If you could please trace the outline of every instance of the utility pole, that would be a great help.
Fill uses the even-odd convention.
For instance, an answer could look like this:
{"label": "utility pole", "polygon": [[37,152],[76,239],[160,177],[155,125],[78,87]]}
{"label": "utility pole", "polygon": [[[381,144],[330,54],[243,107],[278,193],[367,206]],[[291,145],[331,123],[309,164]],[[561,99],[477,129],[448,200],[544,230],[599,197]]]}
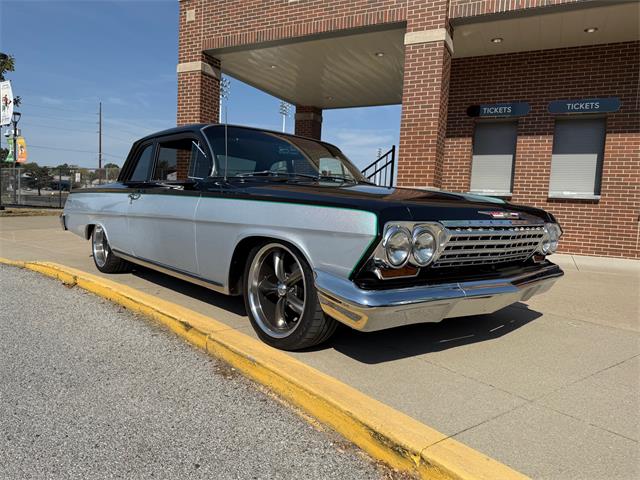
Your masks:
{"label": "utility pole", "polygon": [[102,155],[103,157],[102,150],[102,104],[100,100],[99,105],[99,111],[98,113],[99,119],[98,123],[99,127],[98,135],[99,133],[98,142],[98,167],[100,172],[101,172],[102,166]]}

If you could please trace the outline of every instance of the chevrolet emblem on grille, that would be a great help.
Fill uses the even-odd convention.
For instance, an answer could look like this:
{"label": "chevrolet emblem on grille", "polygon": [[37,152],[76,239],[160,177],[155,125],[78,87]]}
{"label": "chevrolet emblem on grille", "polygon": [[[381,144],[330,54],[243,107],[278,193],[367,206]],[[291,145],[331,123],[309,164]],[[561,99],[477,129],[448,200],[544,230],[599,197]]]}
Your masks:
{"label": "chevrolet emblem on grille", "polygon": [[478,211],[479,215],[480,214],[488,215],[495,219],[519,219],[520,217],[519,213],[515,212],[499,211]]}

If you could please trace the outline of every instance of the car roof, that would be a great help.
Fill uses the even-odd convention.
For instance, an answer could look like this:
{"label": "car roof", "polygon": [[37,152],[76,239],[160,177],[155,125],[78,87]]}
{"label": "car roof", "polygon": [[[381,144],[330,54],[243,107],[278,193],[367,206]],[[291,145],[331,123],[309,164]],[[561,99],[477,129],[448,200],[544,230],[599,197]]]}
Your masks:
{"label": "car roof", "polygon": [[[156,132],[148,135],[137,140],[136,143],[141,143],[157,137],[177,134],[189,132],[190,133],[197,133],[205,127],[214,126],[221,127],[225,125],[220,123],[197,123],[193,124],[189,124],[168,129]],[[249,130],[271,133],[278,135],[305,139],[324,144],[337,148],[335,145],[313,138],[272,130],[242,125],[232,124],[226,124],[229,127],[239,128]]]}

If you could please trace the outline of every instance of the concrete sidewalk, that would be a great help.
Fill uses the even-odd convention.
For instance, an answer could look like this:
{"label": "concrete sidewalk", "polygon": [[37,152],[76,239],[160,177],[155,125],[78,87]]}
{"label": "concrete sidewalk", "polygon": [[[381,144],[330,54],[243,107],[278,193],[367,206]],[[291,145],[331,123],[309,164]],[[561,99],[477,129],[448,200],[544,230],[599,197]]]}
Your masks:
{"label": "concrete sidewalk", "polygon": [[[639,477],[640,369],[640,330],[638,310],[640,268],[637,261],[564,256],[555,257],[567,274],[549,293],[488,316],[447,320],[439,324],[414,326],[366,335],[342,328],[330,345],[308,352],[294,354],[298,359],[534,478],[635,478]],[[88,243],[60,229],[56,218],[0,218],[0,256],[14,259],[54,261],[96,274]],[[202,312],[253,336],[240,299],[226,297],[154,272],[142,270],[137,273],[107,277]]]}

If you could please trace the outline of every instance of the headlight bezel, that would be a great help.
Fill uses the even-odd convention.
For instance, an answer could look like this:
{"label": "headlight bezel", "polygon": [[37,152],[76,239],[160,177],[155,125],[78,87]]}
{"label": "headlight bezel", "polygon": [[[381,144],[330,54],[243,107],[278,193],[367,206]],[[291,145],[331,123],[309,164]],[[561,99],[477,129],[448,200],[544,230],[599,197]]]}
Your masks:
{"label": "headlight bezel", "polygon": [[[382,246],[384,250],[384,257],[388,265],[393,268],[401,268],[405,266],[410,259],[412,252],[412,238],[411,233],[408,228],[398,225],[391,225],[385,232],[382,243]],[[389,252],[389,244],[393,238],[400,235],[403,235],[407,242],[407,250],[403,260],[399,263],[394,263],[391,259]]]}
{"label": "headlight bezel", "polygon": [[540,243],[539,250],[543,255],[550,255],[557,252],[559,244],[560,239],[563,233],[562,229],[558,223],[552,222],[547,222],[544,226],[544,234],[542,238]]}
{"label": "headlight bezel", "polygon": [[[387,269],[397,269],[410,268],[414,270],[422,268],[431,265],[438,257],[446,240],[444,237],[444,228],[439,222],[426,222],[398,221],[396,222],[388,222],[383,229],[382,239],[372,255],[372,260],[378,268]],[[400,229],[409,235],[410,254],[403,263],[396,266],[390,262],[387,253],[388,238]],[[416,258],[414,254],[414,239],[426,230],[433,236],[434,242],[434,252],[429,261],[425,263]]]}
{"label": "headlight bezel", "polygon": [[[412,250],[411,255],[414,265],[418,267],[427,267],[434,259],[438,250],[438,241],[432,229],[424,225],[416,225],[412,232]],[[419,259],[416,253],[418,241],[422,235],[428,235],[431,239],[433,244],[429,258],[425,261]]]}

